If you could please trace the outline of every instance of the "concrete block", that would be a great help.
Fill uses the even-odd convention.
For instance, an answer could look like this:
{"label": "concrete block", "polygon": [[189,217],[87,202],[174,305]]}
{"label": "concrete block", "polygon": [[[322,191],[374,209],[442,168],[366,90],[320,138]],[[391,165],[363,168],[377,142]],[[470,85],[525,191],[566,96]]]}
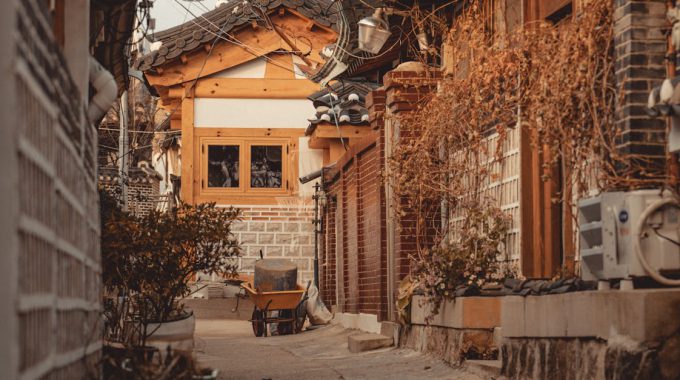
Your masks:
{"label": "concrete block", "polygon": [[299,223],[289,222],[284,224],[284,231],[287,232],[298,232],[299,230]]}
{"label": "concrete block", "polygon": [[395,345],[399,345],[400,326],[398,323],[382,321],[381,326],[380,334],[387,337],[392,337]]}
{"label": "concrete block", "polygon": [[379,334],[358,334],[356,335],[352,335],[348,337],[348,347],[350,352],[357,353],[393,346],[393,339]]}
{"label": "concrete block", "polygon": [[642,290],[622,291],[617,290],[580,292],[557,295],[521,297],[513,296],[504,297],[502,304],[501,323],[503,337],[584,338],[596,337],[606,340],[614,336],[626,336],[638,342],[650,342],[659,341],[671,335],[680,328],[680,289],[640,289]]}
{"label": "concrete block", "polygon": [[265,231],[265,223],[263,222],[250,222],[249,225],[249,231],[256,231],[258,232]]}
{"label": "concrete block", "polygon": [[275,242],[278,244],[290,244],[292,241],[292,236],[289,234],[276,234]]}
{"label": "concrete block", "polygon": [[283,231],[283,224],[279,222],[270,222],[266,224],[266,231],[271,232],[279,232]]}
{"label": "concrete block", "polygon": [[[452,300],[445,300],[440,306],[439,312],[429,321],[429,325],[444,327],[464,329],[466,328],[487,329],[491,329],[501,325],[501,305],[502,297],[459,297]],[[433,312],[433,308],[425,296],[413,296],[411,307],[411,323],[424,325],[427,324],[427,319]]]}
{"label": "concrete block", "polygon": [[273,244],[274,240],[274,234],[264,233],[262,233],[258,235],[258,243],[261,244]]}
{"label": "concrete block", "polygon": [[242,244],[252,244],[256,243],[257,239],[257,234],[255,233],[241,233],[239,238],[239,242]]}
{"label": "concrete block", "polygon": [[525,298],[518,296],[508,296],[503,297],[501,311],[501,324],[502,330],[501,332],[503,337],[521,337],[525,336]]}

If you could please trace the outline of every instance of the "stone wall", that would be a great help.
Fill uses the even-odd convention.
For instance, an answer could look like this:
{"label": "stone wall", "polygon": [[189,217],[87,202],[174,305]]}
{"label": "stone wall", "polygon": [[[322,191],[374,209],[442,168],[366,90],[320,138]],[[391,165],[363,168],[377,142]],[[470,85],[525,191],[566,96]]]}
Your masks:
{"label": "stone wall", "polygon": [[259,252],[262,251],[265,258],[283,258],[291,260],[298,265],[298,283],[304,285],[309,280],[313,280],[314,237],[313,212],[313,205],[303,203],[299,204],[292,202],[287,204],[260,206],[234,206],[243,210],[243,220],[234,225],[234,231],[244,249],[239,265],[239,273],[252,274],[254,270],[254,263],[259,257]]}
{"label": "stone wall", "polygon": [[[144,167],[145,168],[130,168],[128,173],[127,190],[127,201],[128,211],[134,214],[142,216],[146,215],[152,210],[158,210],[161,200],[159,191],[161,175],[152,169]],[[120,188],[120,180],[119,169],[116,167],[99,167],[99,184],[106,190],[117,194]],[[167,200],[163,200],[163,206],[167,206]]]}
{"label": "stone wall", "polygon": [[680,333],[664,341],[651,344],[640,344],[623,337],[608,340],[581,338],[549,338],[534,339],[520,338],[506,339],[502,346],[502,374],[511,379],[615,379],[623,380],[631,379],[680,379]]}
{"label": "stone wall", "polygon": [[[102,325],[100,321],[100,266],[98,198],[96,186],[96,131],[88,122],[78,89],[68,71],[68,66],[60,48],[53,40],[51,27],[44,14],[42,1],[26,0],[5,8],[16,17],[15,31],[0,37],[13,39],[12,48],[3,49],[3,54],[17,54],[14,64],[13,88],[6,91],[6,98],[13,98],[15,123],[5,123],[2,128],[11,131],[10,140],[3,140],[3,149],[14,154],[13,160],[4,162],[5,170],[16,175],[3,178],[10,185],[1,195],[17,205],[2,211],[11,220],[2,222],[3,236],[7,233],[14,235],[10,240],[3,240],[3,255],[17,258],[7,264],[17,277],[3,277],[3,288],[15,289],[12,299],[3,299],[3,307],[13,311],[16,316],[16,329],[4,337],[3,345],[17,350],[12,357],[16,359],[1,371],[8,378],[86,378],[97,373],[95,363],[99,361]],[[17,282],[7,284],[13,278]]]}
{"label": "stone wall", "polygon": [[418,325],[412,324],[401,329],[399,343],[400,347],[412,349],[441,359],[450,364],[455,365],[461,364],[466,359],[495,359],[498,351],[494,347],[494,334],[493,329],[461,329],[428,325]]}

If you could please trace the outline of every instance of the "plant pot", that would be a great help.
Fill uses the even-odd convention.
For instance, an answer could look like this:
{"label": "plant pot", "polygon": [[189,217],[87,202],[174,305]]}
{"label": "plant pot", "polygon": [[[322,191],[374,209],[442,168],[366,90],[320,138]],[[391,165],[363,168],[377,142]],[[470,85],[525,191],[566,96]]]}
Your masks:
{"label": "plant pot", "polygon": [[104,358],[103,365],[103,373],[105,379],[116,379],[128,377],[131,370],[132,363],[148,363],[161,361],[159,349],[156,347],[145,346],[147,347],[125,347],[122,343],[114,342],[104,342],[103,349],[103,354]]}
{"label": "plant pot", "polygon": [[217,369],[206,369],[201,371],[201,374],[194,375],[191,377],[195,380],[216,380],[219,372]]}
{"label": "plant pot", "polygon": [[161,323],[150,323],[147,328],[147,332],[151,335],[147,339],[146,343],[150,346],[156,347],[163,353],[169,345],[172,350],[189,351],[193,350],[195,325],[196,321],[192,311],[186,318],[174,321]]}

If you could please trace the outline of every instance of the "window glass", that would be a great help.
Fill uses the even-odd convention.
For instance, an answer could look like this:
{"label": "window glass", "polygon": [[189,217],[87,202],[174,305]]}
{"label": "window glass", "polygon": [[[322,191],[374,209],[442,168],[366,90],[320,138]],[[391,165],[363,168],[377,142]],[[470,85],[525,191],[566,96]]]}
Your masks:
{"label": "window glass", "polygon": [[239,188],[239,145],[210,145],[208,148],[208,187],[219,188]]}
{"label": "window glass", "polygon": [[282,146],[259,146],[253,145],[251,148],[251,188],[282,188]]}

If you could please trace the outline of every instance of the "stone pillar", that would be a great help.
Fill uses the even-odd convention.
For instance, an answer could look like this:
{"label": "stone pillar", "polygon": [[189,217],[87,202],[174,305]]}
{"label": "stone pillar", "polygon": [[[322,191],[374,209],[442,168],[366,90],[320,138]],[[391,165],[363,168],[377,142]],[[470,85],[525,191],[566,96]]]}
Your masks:
{"label": "stone pillar", "polygon": [[[665,170],[665,121],[661,118],[650,118],[645,110],[647,99],[652,88],[659,85],[666,76],[665,58],[667,45],[664,29],[669,27],[665,17],[666,9],[665,1],[661,0],[638,1],[626,0],[615,0],[614,25],[615,63],[617,89],[622,91],[621,102],[617,105],[616,120],[617,127],[622,133],[617,140],[618,150],[626,159],[617,167],[623,173],[634,171],[634,175],[641,178],[655,178],[661,183]],[[642,164],[645,169],[645,174],[633,169],[639,163],[641,158],[645,160]]]}

